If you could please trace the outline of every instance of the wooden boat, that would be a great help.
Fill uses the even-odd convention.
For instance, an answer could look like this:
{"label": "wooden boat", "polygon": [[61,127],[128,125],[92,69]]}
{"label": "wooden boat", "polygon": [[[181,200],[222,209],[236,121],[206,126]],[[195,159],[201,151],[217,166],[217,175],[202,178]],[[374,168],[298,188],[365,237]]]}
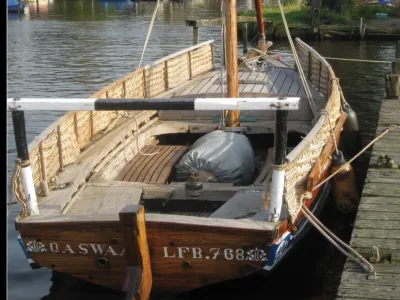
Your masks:
{"label": "wooden boat", "polygon": [[[215,48],[212,41],[201,43],[167,56],[123,77],[80,102],[64,99],[42,102],[38,99],[8,99],[8,105],[12,115],[19,160],[13,178],[14,196],[21,206],[21,214],[15,219],[15,226],[20,235],[21,245],[33,267],[43,267],[115,289],[127,291],[128,298],[147,299],[152,291],[178,293],[260,272],[269,272],[277,267],[306,232],[309,223],[300,211],[303,203],[317,215],[325,203],[330,186],[328,182],[317,186],[327,175],[335,142],[339,140],[346,116],[341,107],[339,82],[328,62],[312,48],[299,39],[294,40],[301,68],[290,66],[265,51],[265,36],[261,34],[260,49],[255,49],[237,59],[236,26],[227,26],[226,79],[214,65]],[[215,177],[210,170],[199,169],[184,180],[177,178],[177,167],[191,152],[196,141],[210,133],[221,133],[222,140],[210,149],[214,157],[230,149],[232,134],[249,140],[255,161],[238,162],[246,166],[254,164],[250,182],[244,184]],[[71,110],[26,146],[24,111],[32,109]],[[225,15],[228,24],[236,18],[235,5],[230,5]],[[301,72],[306,76],[307,85],[302,85]]]}

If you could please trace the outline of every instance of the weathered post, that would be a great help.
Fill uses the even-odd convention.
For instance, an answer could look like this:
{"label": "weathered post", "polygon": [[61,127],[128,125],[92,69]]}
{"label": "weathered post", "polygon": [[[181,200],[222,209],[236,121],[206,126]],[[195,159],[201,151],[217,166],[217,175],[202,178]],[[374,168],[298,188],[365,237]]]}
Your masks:
{"label": "weathered post", "polygon": [[241,24],[242,38],[243,48],[243,52],[245,55],[248,51],[248,23],[246,22],[242,23]]}
{"label": "weathered post", "polygon": [[193,26],[193,45],[195,45],[199,43],[200,36],[199,27],[197,27]]}
{"label": "weathered post", "polygon": [[396,55],[395,66],[395,73],[398,74],[400,73],[400,41],[397,41],[395,55]]}
{"label": "weathered post", "polygon": [[256,12],[257,20],[258,31],[259,35],[258,48],[261,50],[265,50],[266,42],[265,30],[264,26],[262,6],[261,0],[254,0]]}
{"label": "weathered post", "polygon": [[400,76],[398,71],[400,67],[400,41],[398,41],[396,45],[395,55],[395,59],[392,63],[391,68],[391,73],[385,74],[385,79],[386,99],[400,99]]}
{"label": "weathered post", "polygon": [[119,212],[120,225],[121,231],[124,237],[125,245],[126,265],[126,275],[123,289],[126,293],[126,300],[148,300],[149,298],[152,286],[152,276],[149,251],[146,234],[145,221],[144,207],[137,205],[129,205]]}
{"label": "weathered post", "polygon": [[362,41],[365,37],[365,24],[363,22],[363,18],[360,18],[360,38]]}
{"label": "weathered post", "polygon": [[320,13],[321,5],[321,1],[319,0],[311,0],[312,16],[312,25],[313,33],[317,36],[318,31],[319,29]]}

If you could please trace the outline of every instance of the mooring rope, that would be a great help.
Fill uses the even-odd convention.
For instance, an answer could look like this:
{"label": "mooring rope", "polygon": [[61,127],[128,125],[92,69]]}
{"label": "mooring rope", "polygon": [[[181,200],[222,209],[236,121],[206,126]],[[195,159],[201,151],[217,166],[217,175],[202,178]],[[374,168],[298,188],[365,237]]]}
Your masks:
{"label": "mooring rope", "polygon": [[[375,274],[374,266],[358,253],[358,252],[348,245],[341,240],[335,235],[314,216],[303,202],[301,210],[310,223],[333,245],[343,254],[351,259],[361,266],[362,269],[369,273]],[[311,198],[311,193],[310,194],[303,198]]]}
{"label": "mooring rope", "polygon": [[391,61],[386,61],[374,60],[358,59],[342,58],[328,57],[324,57],[325,59],[332,60],[350,61],[359,62],[376,63],[386,63],[390,64],[393,62]]}
{"label": "mooring rope", "polygon": [[[307,207],[302,200],[312,198],[312,192],[318,188],[329,180],[337,174],[349,164],[353,161],[367,149],[386,134],[392,130],[396,128],[400,128],[400,125],[391,125],[382,132],[382,133],[375,138],[366,146],[351,159],[345,164],[321,182],[314,187],[311,192],[307,192],[302,195],[301,200],[302,204],[301,210],[310,223],[334,246],[343,254],[357,263],[363,269],[367,272],[376,275],[373,265],[364,258],[358,252],[348,245],[341,240],[335,235],[315,217],[311,211]],[[332,138],[335,138],[332,130],[331,132]]]}
{"label": "mooring rope", "polygon": [[390,125],[389,127],[384,130],[381,134],[376,137],[369,143],[360,151],[352,158],[345,164],[318,184],[311,190],[313,191],[315,190],[328,181],[336,175],[342,170],[347,167],[347,165],[351,163],[352,162],[364,152],[372,145],[377,141],[380,139],[389,132],[396,128],[400,128],[400,126],[398,125]]}
{"label": "mooring rope", "polygon": [[[392,62],[393,61],[379,60],[360,59],[348,58],[329,57],[323,57],[324,59],[331,60],[348,61],[361,62],[372,63],[376,63],[391,64]],[[289,53],[279,53],[280,56],[293,56],[293,54]],[[273,54],[277,54],[277,53],[270,51],[269,51],[266,53]]]}

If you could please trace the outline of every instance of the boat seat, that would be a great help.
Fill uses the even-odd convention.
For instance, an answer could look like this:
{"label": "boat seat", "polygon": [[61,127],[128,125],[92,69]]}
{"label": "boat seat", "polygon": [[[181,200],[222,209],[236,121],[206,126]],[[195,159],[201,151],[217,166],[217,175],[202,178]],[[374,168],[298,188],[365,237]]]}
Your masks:
{"label": "boat seat", "polygon": [[264,192],[263,190],[240,190],[231,198],[208,217],[212,218],[235,219],[250,218],[255,215],[260,211],[264,210],[264,200],[263,196]]}
{"label": "boat seat", "polygon": [[166,184],[170,175],[175,165],[187,151],[188,147],[179,145],[150,145],[143,148],[141,151],[146,154],[157,153],[153,155],[145,155],[138,153],[122,170],[116,177],[115,180],[120,181],[136,182],[151,183]]}

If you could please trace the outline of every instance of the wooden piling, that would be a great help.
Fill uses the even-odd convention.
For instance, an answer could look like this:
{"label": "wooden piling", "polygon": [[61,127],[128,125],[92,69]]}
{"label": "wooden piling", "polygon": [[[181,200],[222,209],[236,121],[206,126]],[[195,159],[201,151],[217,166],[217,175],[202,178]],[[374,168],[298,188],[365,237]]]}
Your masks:
{"label": "wooden piling", "polygon": [[395,59],[392,63],[391,73],[385,75],[385,81],[386,99],[400,99],[400,75],[398,71],[400,67],[400,42],[398,41],[396,45],[395,55]]}
{"label": "wooden piling", "polygon": [[366,27],[364,23],[363,22],[363,18],[360,18],[360,38],[362,41],[365,37],[365,29]]}
{"label": "wooden piling", "polygon": [[246,54],[248,51],[248,24],[246,21],[245,23],[241,23],[242,38],[243,48],[243,54]]}
{"label": "wooden piling", "polygon": [[152,274],[150,260],[149,250],[147,242],[145,223],[144,207],[139,205],[129,205],[119,212],[119,216],[121,227],[121,231],[124,237],[125,245],[125,252],[127,265],[125,282],[123,288],[126,293],[126,300],[149,300],[152,284]]}
{"label": "wooden piling", "polygon": [[193,27],[193,45],[197,45],[199,42],[200,36],[199,27]]}
{"label": "wooden piling", "polygon": [[400,74],[400,41],[397,41],[395,53],[396,60],[395,58],[395,69],[394,73],[396,74]]}

